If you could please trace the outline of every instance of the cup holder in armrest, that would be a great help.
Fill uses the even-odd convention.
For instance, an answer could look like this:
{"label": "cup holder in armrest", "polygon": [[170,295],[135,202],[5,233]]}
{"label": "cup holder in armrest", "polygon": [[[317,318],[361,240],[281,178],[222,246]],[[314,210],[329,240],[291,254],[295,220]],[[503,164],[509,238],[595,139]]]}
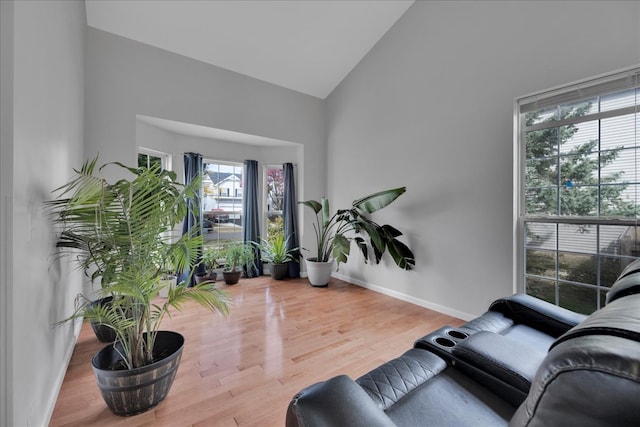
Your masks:
{"label": "cup holder in armrest", "polygon": [[453,359],[453,350],[457,344],[466,339],[469,335],[465,332],[450,326],[445,326],[419,339],[415,342],[414,347],[419,348],[426,349],[450,361]]}
{"label": "cup holder in armrest", "polygon": [[451,329],[446,331],[446,334],[451,337],[458,340],[462,340],[466,339],[469,335],[466,333],[462,331],[455,329]]}
{"label": "cup holder in armrest", "polygon": [[434,341],[439,345],[444,347],[451,348],[455,346],[456,344],[455,342],[447,338],[441,337],[436,337]]}

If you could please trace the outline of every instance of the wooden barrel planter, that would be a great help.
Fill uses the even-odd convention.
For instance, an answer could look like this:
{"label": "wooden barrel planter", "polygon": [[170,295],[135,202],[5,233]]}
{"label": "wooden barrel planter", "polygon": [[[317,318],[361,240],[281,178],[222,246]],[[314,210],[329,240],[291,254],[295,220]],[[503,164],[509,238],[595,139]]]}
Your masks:
{"label": "wooden barrel planter", "polygon": [[159,331],[156,337],[154,349],[156,354],[165,357],[149,365],[129,370],[117,369],[122,363],[122,359],[113,345],[106,346],[93,357],[92,364],[98,386],[107,405],[114,414],[122,416],[130,416],[144,412],[154,407],[166,397],[173,383],[180,361],[184,344],[184,338],[181,334],[170,331]]}

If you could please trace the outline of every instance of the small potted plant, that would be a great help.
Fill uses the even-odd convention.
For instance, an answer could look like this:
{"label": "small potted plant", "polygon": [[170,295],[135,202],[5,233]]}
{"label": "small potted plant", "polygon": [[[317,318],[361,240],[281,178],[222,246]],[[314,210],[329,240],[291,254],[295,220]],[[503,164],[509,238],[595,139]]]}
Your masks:
{"label": "small potted plant", "polygon": [[[340,263],[346,262],[350,253],[351,242],[355,241],[363,256],[366,264],[370,258],[369,245],[373,248],[374,262],[379,263],[384,253],[388,251],[398,267],[410,271],[415,265],[414,253],[406,245],[397,239],[403,233],[388,224],[380,225],[369,219],[368,215],[387,206],[406,191],[405,186],[379,192],[354,201],[350,209],[340,209],[331,215],[329,200],[325,197],[321,201],[311,200],[298,202],[314,210],[316,221],[313,225],[316,239],[316,252],[314,256],[305,259],[309,281],[314,286],[328,286],[334,261],[338,268]],[[369,236],[369,242],[359,235]]]}
{"label": "small potted plant", "polygon": [[286,240],[282,234],[278,234],[267,240],[261,239],[261,243],[254,243],[256,247],[260,250],[262,262],[267,262],[271,264],[271,277],[276,280],[282,280],[287,276],[288,272],[289,262],[293,261],[298,262],[297,255],[298,248],[287,249],[287,245],[289,238],[288,236]]}
{"label": "small potted plant", "polygon": [[245,266],[249,264],[253,264],[254,258],[254,253],[252,245],[244,242],[236,241],[227,245],[221,252],[221,254],[225,261],[223,271],[223,275],[226,285],[232,285],[238,283]]}
{"label": "small potted plant", "polygon": [[204,249],[202,256],[202,260],[201,264],[205,267],[205,272],[201,273],[196,273],[196,283],[211,282],[215,282],[217,275],[216,269],[218,268],[218,258],[221,258],[218,250],[214,248],[209,247]]}

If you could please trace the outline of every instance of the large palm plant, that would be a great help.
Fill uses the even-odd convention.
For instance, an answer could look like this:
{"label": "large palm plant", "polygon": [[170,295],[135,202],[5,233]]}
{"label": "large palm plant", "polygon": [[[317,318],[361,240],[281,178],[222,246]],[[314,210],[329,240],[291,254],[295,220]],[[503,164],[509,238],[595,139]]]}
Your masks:
{"label": "large palm plant", "polygon": [[[373,250],[375,264],[379,263],[384,253],[388,250],[397,266],[406,270],[411,270],[415,265],[415,260],[412,251],[403,243],[397,239],[403,233],[388,224],[380,225],[371,220],[368,215],[387,206],[395,200],[406,191],[406,187],[400,187],[379,192],[354,201],[351,209],[340,209],[331,215],[329,201],[325,196],[321,201],[311,200],[300,202],[313,210],[316,215],[316,221],[313,225],[316,239],[316,254],[312,259],[319,262],[327,262],[332,258],[336,261],[337,267],[342,262],[346,262],[350,253],[351,241],[355,241],[357,246],[362,252],[366,263],[369,259],[369,245]],[[361,235],[365,235],[369,237],[368,243]]]}
{"label": "large palm plant", "polygon": [[[167,299],[159,303],[153,301],[167,282],[160,280],[165,266],[172,265],[179,271],[195,271],[202,240],[198,229],[194,227],[186,233],[176,236],[173,229],[188,215],[188,207],[199,193],[200,183],[198,179],[187,185],[177,184],[175,173],[157,168],[130,168],[118,163],[107,164],[96,170],[97,158],[82,165],[69,182],[56,190],[60,197],[47,203],[54,213],[54,222],[62,227],[57,246],[62,254],[70,255],[93,280],[101,280],[100,296],[114,296],[113,304],[107,306],[81,304],[69,319],[83,317],[107,326],[116,332],[117,342],[122,349],[122,368],[132,369],[151,363],[160,356],[154,353],[154,342],[162,320],[171,307],[179,309],[185,301],[192,300],[215,312],[227,313],[227,297],[210,283],[189,287],[182,284],[169,290]],[[132,175],[131,179],[121,179],[112,184],[99,175],[106,166],[121,168],[121,172]]]}

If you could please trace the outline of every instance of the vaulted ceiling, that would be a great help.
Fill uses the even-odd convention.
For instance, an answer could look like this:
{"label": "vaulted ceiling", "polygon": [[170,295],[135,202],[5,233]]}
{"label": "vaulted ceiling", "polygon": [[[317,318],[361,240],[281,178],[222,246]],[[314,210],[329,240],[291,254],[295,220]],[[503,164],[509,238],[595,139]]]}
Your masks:
{"label": "vaulted ceiling", "polygon": [[182,1],[174,0],[149,1],[91,0],[86,2],[87,21],[89,26],[157,47],[322,99],[326,98],[409,7],[414,0],[367,1],[363,0],[288,0],[225,1],[217,0]]}

